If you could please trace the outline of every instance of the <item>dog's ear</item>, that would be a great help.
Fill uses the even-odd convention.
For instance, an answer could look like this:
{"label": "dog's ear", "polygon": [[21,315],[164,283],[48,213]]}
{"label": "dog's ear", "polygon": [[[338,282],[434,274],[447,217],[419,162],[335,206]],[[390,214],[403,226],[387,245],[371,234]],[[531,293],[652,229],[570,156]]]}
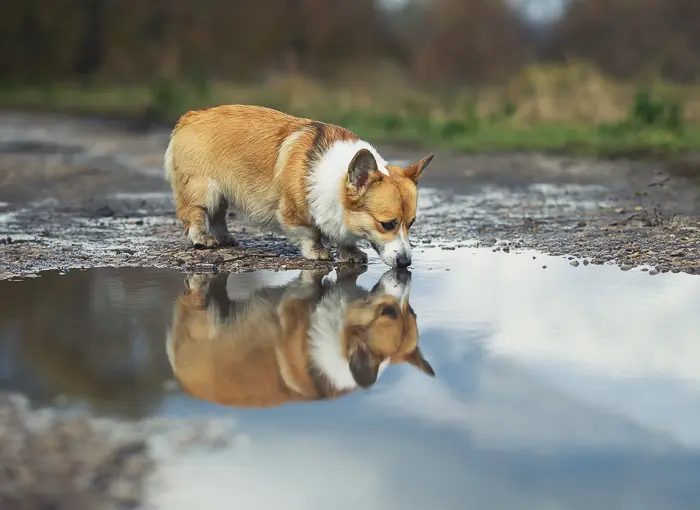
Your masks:
{"label": "dog's ear", "polygon": [[434,157],[433,152],[427,156],[421,159],[410,164],[404,171],[405,176],[411,179],[416,183],[418,182],[424,169],[430,164]]}
{"label": "dog's ear", "polygon": [[369,150],[365,149],[361,149],[355,155],[349,165],[348,170],[348,184],[357,191],[365,190],[372,184],[382,179],[382,176],[378,169],[377,163],[375,158]]}
{"label": "dog's ear", "polygon": [[406,362],[416,367],[429,376],[434,377],[435,373],[433,369],[426,359],[423,357],[422,353],[417,346],[414,351],[406,357]]}
{"label": "dog's ear", "polygon": [[365,339],[365,331],[363,327],[359,326],[352,326],[348,332],[348,350],[347,352],[350,370],[355,380],[360,387],[365,388],[369,388],[377,381],[381,359],[370,351]]}

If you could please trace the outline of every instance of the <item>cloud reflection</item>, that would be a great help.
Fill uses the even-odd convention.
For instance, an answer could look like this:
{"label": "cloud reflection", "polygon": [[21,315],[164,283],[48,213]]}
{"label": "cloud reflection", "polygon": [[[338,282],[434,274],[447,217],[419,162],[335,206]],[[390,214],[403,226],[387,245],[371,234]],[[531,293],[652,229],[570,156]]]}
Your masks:
{"label": "cloud reflection", "polygon": [[[424,263],[450,265],[453,271],[417,271],[414,280],[415,309],[438,309],[438,314],[422,313],[420,324],[425,352],[440,375],[440,381],[417,383],[443,396],[426,396],[425,405],[414,405],[401,413],[423,414],[426,420],[436,420],[435,403],[451,395],[450,403],[444,405],[446,413],[464,412],[462,427],[482,412],[495,416],[483,419],[484,442],[505,444],[504,429],[514,420],[522,424],[516,435],[527,445],[527,434],[540,447],[546,427],[533,417],[557,401],[558,410],[542,420],[551,422],[552,442],[562,442],[568,434],[573,445],[591,430],[591,441],[644,445],[646,436],[656,438],[647,446],[680,443],[688,447],[700,447],[700,375],[694,363],[700,356],[700,344],[696,340],[700,325],[700,315],[694,311],[700,301],[700,280],[691,276],[670,274],[651,277],[642,271],[625,273],[614,267],[572,268],[566,259],[546,259],[546,271],[530,255],[496,254],[480,250],[459,250],[441,253],[442,261],[433,259]],[[406,385],[414,379],[408,373],[380,395],[369,396],[388,409],[388,402],[405,402]],[[468,413],[456,390],[462,379],[479,379],[481,411],[474,409],[475,402],[470,400]],[[607,440],[600,435],[600,422],[620,422]],[[593,422],[582,421],[576,407],[598,416]],[[501,411],[523,407],[522,413],[498,417]],[[530,432],[526,434],[527,423],[534,420]],[[633,429],[646,430],[646,434],[632,433]]]}

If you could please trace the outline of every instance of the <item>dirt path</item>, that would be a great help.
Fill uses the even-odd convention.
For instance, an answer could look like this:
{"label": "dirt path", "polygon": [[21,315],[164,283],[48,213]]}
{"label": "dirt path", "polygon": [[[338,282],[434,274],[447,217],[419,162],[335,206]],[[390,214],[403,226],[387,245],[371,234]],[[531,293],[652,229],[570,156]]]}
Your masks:
{"label": "dirt path", "polygon": [[[8,113],[0,115],[0,279],[29,275],[42,270],[108,266],[148,266],[207,271],[211,270],[244,271],[259,268],[296,268],[313,266],[282,238],[257,232],[231,217],[230,228],[238,237],[241,247],[206,251],[192,250],[186,244],[162,176],[162,157],[169,130],[138,131],[121,122],[44,115]],[[660,163],[614,162],[520,154],[481,156],[457,156],[438,152],[422,185],[419,218],[412,230],[414,245],[447,249],[456,244],[476,243],[499,249],[534,248],[546,253],[572,257],[572,264],[615,262],[624,269],[642,265],[649,267],[651,273],[674,271],[700,274],[700,204],[696,182],[679,174],[693,169],[691,163],[669,167]],[[379,147],[388,159],[412,159],[423,155],[419,152]]]}

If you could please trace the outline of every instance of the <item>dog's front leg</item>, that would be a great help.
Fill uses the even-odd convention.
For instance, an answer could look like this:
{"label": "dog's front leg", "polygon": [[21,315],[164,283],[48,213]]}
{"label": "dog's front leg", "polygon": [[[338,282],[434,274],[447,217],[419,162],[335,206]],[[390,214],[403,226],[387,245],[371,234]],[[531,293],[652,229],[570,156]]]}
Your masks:
{"label": "dog's front leg", "polygon": [[289,241],[298,247],[303,257],[310,260],[328,261],[332,260],[332,256],[330,250],[321,243],[322,235],[320,231],[314,227],[300,226],[289,225],[283,222],[283,229]]}
{"label": "dog's front leg", "polygon": [[362,264],[367,263],[368,258],[366,253],[359,248],[356,244],[351,244],[339,243],[338,247],[339,255],[339,259],[341,263]]}

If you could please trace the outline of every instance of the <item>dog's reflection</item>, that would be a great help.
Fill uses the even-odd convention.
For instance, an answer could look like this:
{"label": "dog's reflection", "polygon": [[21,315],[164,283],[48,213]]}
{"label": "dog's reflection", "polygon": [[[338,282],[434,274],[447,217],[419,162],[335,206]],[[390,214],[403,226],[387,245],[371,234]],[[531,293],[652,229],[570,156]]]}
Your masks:
{"label": "dog's reflection", "polygon": [[167,351],[175,376],[185,392],[197,398],[225,405],[262,408],[288,403],[336,398],[359,388],[370,388],[388,364],[407,362],[433,377],[434,371],[419,350],[416,316],[408,301],[411,279],[409,271],[388,270],[370,292],[356,284],[359,271],[340,267],[336,280],[324,279],[325,271],[304,271],[286,286],[261,288],[244,300],[231,300],[226,289],[228,274],[186,276],[184,293],[177,300],[172,328],[167,339]]}

